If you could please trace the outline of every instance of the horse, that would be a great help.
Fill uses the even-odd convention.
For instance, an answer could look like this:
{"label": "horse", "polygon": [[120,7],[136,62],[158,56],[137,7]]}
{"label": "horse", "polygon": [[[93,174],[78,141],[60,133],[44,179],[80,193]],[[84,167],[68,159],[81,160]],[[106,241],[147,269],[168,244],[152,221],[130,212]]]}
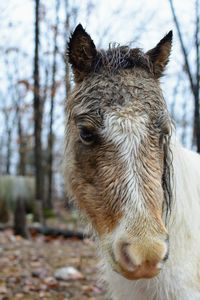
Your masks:
{"label": "horse", "polygon": [[160,85],[160,81],[170,57],[173,36],[172,31],[165,35],[155,47],[146,52],[138,48],[132,48],[128,46],[110,45],[107,50],[97,49],[92,39],[80,23],[71,35],[68,45],[68,58],[73,71],[75,84],[72,92],[66,103],[66,124],[64,164],[65,185],[69,195],[73,198],[81,212],[85,215],[95,234],[97,247],[102,263],[102,275],[107,285],[109,295],[115,300],[196,300],[200,298],[200,159],[199,155],[183,148],[176,137],[175,130]]}

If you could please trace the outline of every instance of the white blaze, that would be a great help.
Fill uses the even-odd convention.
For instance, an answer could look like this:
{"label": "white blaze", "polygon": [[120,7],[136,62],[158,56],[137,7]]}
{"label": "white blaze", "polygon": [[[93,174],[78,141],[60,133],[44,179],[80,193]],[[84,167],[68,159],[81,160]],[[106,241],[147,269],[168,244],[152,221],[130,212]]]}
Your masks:
{"label": "white blaze", "polygon": [[[131,111],[126,112],[126,111],[121,112],[119,111],[108,113],[105,117],[105,128],[103,131],[103,135],[106,140],[112,142],[112,144],[116,146],[116,150],[120,158],[124,165],[125,172],[123,180],[124,184],[126,187],[126,193],[127,203],[124,208],[126,215],[134,211],[139,211],[143,210],[143,206],[142,195],[139,189],[139,179],[138,172],[140,171],[138,167],[140,163],[138,159],[138,156],[141,143],[146,137],[147,131],[148,115],[142,113],[138,114],[134,112],[134,115],[129,112]],[[120,185],[120,178],[119,183]]]}

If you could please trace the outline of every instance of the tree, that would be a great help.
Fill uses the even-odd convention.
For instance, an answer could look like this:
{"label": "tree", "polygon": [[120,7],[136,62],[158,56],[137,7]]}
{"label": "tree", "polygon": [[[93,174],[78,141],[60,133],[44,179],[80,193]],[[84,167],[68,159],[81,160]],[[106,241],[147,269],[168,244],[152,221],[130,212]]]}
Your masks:
{"label": "tree", "polygon": [[50,104],[50,119],[49,124],[48,145],[48,162],[47,166],[48,170],[48,183],[47,200],[47,204],[48,208],[52,208],[52,196],[53,176],[53,152],[54,136],[53,132],[54,112],[54,104],[57,86],[56,88],[56,81],[57,61],[56,62],[58,49],[57,40],[58,32],[59,18],[59,14],[60,0],[56,0],[56,9],[55,7],[56,15],[56,23],[54,29],[54,45],[53,54],[52,75],[51,91]]}
{"label": "tree", "polygon": [[39,15],[40,0],[35,0],[35,39],[34,62],[34,71],[33,75],[34,81],[34,97],[33,101],[34,111],[34,135],[35,143],[34,148],[35,166],[36,200],[36,208],[38,217],[41,222],[43,222],[43,215],[42,211],[43,203],[43,178],[42,155],[42,145],[41,141],[42,121],[42,109],[40,93],[40,84],[39,61],[39,47],[40,29],[39,22],[40,24]]}
{"label": "tree", "polygon": [[194,40],[196,60],[196,67],[195,72],[192,72],[192,67],[190,64],[188,57],[188,52],[185,44],[183,40],[183,35],[181,31],[180,23],[176,14],[175,8],[173,2],[173,0],[169,0],[170,7],[175,25],[176,27],[184,60],[184,69],[187,75],[189,81],[191,92],[193,96],[194,104],[193,129],[193,135],[194,143],[196,146],[198,154],[200,151],[200,99],[200,95],[199,91],[200,85],[200,52],[199,47],[200,39],[199,34],[200,36],[200,7],[199,0],[196,0],[195,5],[195,35],[194,33],[195,38]]}
{"label": "tree", "polygon": [[[68,47],[68,43],[70,28],[70,14],[68,10],[69,5],[68,0],[64,0],[65,8],[65,20],[64,31],[65,49],[63,57],[64,58],[65,68],[65,82],[66,100],[71,91],[71,82],[70,77],[71,79],[70,65],[68,61],[68,58],[66,54],[67,52]],[[75,13],[76,15],[76,12]]]}

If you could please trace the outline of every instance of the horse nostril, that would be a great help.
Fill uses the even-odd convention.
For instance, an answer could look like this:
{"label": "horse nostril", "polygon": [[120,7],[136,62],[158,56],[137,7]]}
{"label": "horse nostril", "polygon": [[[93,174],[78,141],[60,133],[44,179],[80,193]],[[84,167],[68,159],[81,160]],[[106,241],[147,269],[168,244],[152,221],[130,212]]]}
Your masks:
{"label": "horse nostril", "polygon": [[169,256],[169,250],[168,250],[165,255],[163,259],[163,262],[167,261],[167,260]]}
{"label": "horse nostril", "polygon": [[166,254],[164,256],[162,261],[164,262],[167,261],[167,260],[169,256],[169,237],[167,237],[167,239],[165,241],[167,248]]}
{"label": "horse nostril", "polygon": [[162,268],[163,264],[167,259],[169,255],[168,243],[167,241],[157,240],[153,243],[152,242],[148,244],[149,240],[146,240],[142,243],[134,244],[126,242],[121,241],[116,244],[114,249],[113,256],[119,271],[121,270],[122,273],[125,272],[130,275],[131,274],[132,278],[140,278],[144,277],[147,278],[155,276]]}
{"label": "horse nostril", "polygon": [[128,249],[131,245],[129,243],[125,243],[121,245],[121,261],[127,268],[128,269],[131,271],[133,271],[134,270],[136,266],[135,261],[134,263],[132,256],[131,258],[130,254],[128,250],[130,249]]}
{"label": "horse nostril", "polygon": [[121,242],[123,243],[119,243],[117,247],[114,255],[115,259],[118,265],[119,264],[125,269],[128,271],[132,272],[136,269],[137,265],[137,262],[133,258],[131,252],[130,253],[131,244],[130,244],[126,242]]}

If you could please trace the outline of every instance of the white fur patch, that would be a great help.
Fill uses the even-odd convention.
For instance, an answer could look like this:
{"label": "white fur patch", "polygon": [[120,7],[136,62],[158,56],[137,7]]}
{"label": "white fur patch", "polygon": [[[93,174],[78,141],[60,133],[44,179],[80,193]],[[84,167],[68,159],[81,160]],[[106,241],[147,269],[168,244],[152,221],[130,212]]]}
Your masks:
{"label": "white fur patch", "polygon": [[141,141],[145,137],[146,133],[146,128],[148,120],[148,115],[144,114],[135,114],[133,115],[125,111],[125,112],[116,111],[115,113],[109,113],[105,116],[105,120],[104,122],[105,128],[103,132],[104,137],[108,140],[114,143],[124,157],[129,160],[130,156],[129,150],[136,154]]}
{"label": "white fur patch", "polygon": [[[139,149],[141,142],[145,139],[147,131],[148,115],[136,113],[134,115],[129,112],[125,111],[118,111],[110,113],[106,115],[105,120],[105,128],[103,132],[104,138],[109,141],[116,146],[116,149],[121,160],[124,164],[124,168],[125,172],[123,181],[126,191],[126,205],[122,208],[127,218],[127,214],[133,213],[133,209],[138,212],[144,213],[144,204],[142,195],[140,191],[139,183],[138,170],[138,157]],[[120,185],[120,178],[119,183]]]}

